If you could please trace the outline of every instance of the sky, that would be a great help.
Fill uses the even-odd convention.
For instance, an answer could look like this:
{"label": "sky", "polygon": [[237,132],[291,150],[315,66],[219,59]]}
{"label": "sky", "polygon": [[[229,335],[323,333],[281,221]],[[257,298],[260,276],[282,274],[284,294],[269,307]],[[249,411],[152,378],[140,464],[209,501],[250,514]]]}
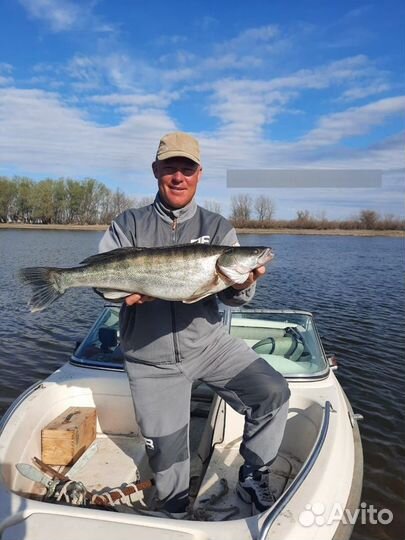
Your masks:
{"label": "sky", "polygon": [[[188,1],[90,0],[1,0],[0,5],[0,176],[27,176],[34,179],[69,177],[80,179],[92,177],[135,198],[154,195],[157,186],[150,170],[160,136],[179,129],[193,134],[200,142],[204,171],[198,194],[198,202],[218,201],[225,216],[229,213],[231,197],[239,193],[264,194],[273,200],[276,219],[294,218],[298,210],[308,210],[312,215],[335,219],[351,218],[364,209],[372,209],[385,216],[405,217],[405,43],[405,2],[397,0],[323,2],[310,0]],[[321,188],[276,187],[254,188],[255,170],[270,169],[377,169],[382,171],[382,186],[357,188],[328,185]],[[246,170],[246,187],[238,189],[227,187],[226,179],[229,168]]]}

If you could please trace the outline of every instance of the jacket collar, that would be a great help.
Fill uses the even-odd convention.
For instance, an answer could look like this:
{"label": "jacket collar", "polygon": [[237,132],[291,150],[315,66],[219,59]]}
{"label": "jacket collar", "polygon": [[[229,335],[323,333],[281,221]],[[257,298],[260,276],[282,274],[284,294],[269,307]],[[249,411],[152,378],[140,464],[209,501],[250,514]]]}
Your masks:
{"label": "jacket collar", "polygon": [[177,219],[178,223],[185,221],[193,217],[197,210],[197,204],[194,197],[186,206],[178,209],[169,209],[163,201],[158,192],[154,201],[153,206],[158,215],[165,221],[170,223]]}

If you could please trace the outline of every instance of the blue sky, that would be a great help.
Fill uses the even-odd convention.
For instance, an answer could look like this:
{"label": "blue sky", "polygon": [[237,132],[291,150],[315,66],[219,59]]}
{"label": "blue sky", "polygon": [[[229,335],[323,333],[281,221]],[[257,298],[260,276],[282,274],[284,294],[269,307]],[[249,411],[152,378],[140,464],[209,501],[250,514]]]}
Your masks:
{"label": "blue sky", "polygon": [[[226,169],[307,168],[376,168],[384,171],[382,188],[357,189],[269,188],[264,192],[274,200],[277,218],[292,218],[300,209],[331,218],[350,218],[366,207],[387,215],[404,216],[405,168],[404,2],[391,0],[370,2],[268,1],[195,1],[19,0],[3,0],[0,4],[0,175],[25,175],[35,179],[50,177],[96,178],[112,189],[119,188],[129,195],[140,197],[154,194],[156,187],[150,168],[160,135],[172,130],[187,130],[200,139],[205,173],[199,188],[199,201],[217,200],[227,215],[231,196],[239,191],[226,187]],[[249,189],[253,197],[262,191]]]}

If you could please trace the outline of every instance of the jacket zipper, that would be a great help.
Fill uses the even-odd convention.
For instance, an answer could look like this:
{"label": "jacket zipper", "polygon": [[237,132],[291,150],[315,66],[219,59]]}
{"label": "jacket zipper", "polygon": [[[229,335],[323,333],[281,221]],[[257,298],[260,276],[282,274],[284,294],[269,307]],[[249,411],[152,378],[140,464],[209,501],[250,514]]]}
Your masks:
{"label": "jacket zipper", "polygon": [[[172,327],[173,340],[175,360],[175,364],[180,362],[180,356],[179,352],[178,339],[176,325],[176,320],[175,307],[174,302],[171,302]],[[176,235],[177,227],[177,219],[178,218],[174,217],[172,223],[172,243],[176,245],[177,237],[177,233]]]}
{"label": "jacket zipper", "polygon": [[172,232],[172,241],[175,245],[177,238],[176,232],[177,230],[177,219],[178,218],[174,217],[172,223],[172,228],[171,226]]}

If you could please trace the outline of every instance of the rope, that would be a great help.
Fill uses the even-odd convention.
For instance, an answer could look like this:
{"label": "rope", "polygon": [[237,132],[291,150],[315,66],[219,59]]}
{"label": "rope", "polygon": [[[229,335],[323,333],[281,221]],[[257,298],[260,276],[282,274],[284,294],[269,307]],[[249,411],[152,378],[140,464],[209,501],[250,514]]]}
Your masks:
{"label": "rope", "polygon": [[207,521],[211,518],[209,512],[213,512],[218,513],[228,512],[227,515],[222,517],[221,520],[224,521],[235,515],[239,514],[240,510],[237,506],[233,506],[225,507],[215,506],[215,504],[229,492],[229,487],[226,479],[222,478],[220,481],[220,491],[217,493],[210,496],[209,498],[203,499],[200,501],[203,505],[194,510],[192,514],[192,518],[199,521]]}
{"label": "rope", "polygon": [[[239,508],[236,506],[220,507],[215,505],[230,491],[226,479],[220,479],[220,491],[199,502],[203,503],[196,509],[188,512],[186,518],[199,521],[206,521],[210,520],[209,512],[222,513],[228,513],[220,519],[223,521],[239,513]],[[88,493],[84,485],[78,481],[71,480],[59,484],[51,496],[58,502],[63,502],[77,506],[85,506],[88,502]],[[90,499],[90,504],[99,505],[101,498],[104,503],[113,507],[116,502],[128,496],[121,488],[116,488],[109,491],[93,494]],[[139,491],[135,484],[130,484],[134,489],[134,494]],[[139,513],[147,515],[148,511],[140,511]],[[167,513],[169,518],[171,513]]]}
{"label": "rope", "polygon": [[57,490],[54,495],[57,502],[62,502],[62,499],[69,504],[81,506],[85,505],[86,501],[86,489],[82,483],[72,480],[66,482],[61,486],[59,492],[59,485]]}
{"label": "rope", "polygon": [[[94,494],[90,500],[91,504],[99,504],[99,500],[98,502],[97,499],[102,498],[106,502],[113,506],[115,502],[119,501],[125,497],[131,496],[125,493],[119,488],[114,488],[114,489],[100,493]],[[129,485],[135,489],[134,493],[139,491],[134,483]],[[117,494],[119,497],[115,497],[115,501],[112,497],[113,494]]]}

